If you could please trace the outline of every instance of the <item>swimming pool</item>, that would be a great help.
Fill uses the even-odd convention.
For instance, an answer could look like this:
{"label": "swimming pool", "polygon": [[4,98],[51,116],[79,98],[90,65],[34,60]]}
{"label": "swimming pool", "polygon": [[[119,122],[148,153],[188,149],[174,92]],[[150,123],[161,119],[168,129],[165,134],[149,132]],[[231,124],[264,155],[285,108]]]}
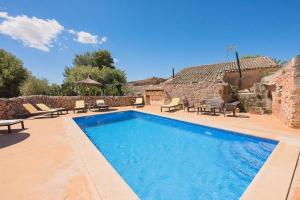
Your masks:
{"label": "swimming pool", "polygon": [[83,117],[74,118],[75,121],[85,133],[97,148],[106,158],[141,199],[238,199],[242,194],[255,176],[275,147],[278,142],[264,139],[194,124],[153,115],[132,111],[125,112],[120,112]]}

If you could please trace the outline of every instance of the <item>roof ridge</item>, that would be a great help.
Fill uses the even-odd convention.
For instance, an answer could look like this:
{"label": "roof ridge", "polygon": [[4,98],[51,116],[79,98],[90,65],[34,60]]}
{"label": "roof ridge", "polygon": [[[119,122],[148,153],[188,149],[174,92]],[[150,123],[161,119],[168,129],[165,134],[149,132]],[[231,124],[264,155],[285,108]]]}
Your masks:
{"label": "roof ridge", "polygon": [[[186,69],[195,68],[199,67],[208,66],[208,67],[214,65],[220,65],[232,63],[236,63],[236,60],[232,60],[230,61],[224,62],[220,62],[208,64],[203,64],[196,66],[190,66],[184,67],[181,71]],[[267,56],[257,56],[259,57],[247,58],[243,58],[241,59],[240,57],[240,61],[249,60],[254,60],[258,59],[265,58],[273,60],[271,57]]]}

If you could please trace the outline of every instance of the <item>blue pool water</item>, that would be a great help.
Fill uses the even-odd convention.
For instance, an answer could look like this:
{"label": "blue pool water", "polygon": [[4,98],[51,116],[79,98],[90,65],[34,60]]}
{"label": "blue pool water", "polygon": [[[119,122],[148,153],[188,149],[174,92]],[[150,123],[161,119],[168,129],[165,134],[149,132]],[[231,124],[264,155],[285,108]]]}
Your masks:
{"label": "blue pool water", "polygon": [[242,194],[255,176],[275,147],[277,142],[222,130],[198,125],[133,111],[129,111],[85,117],[74,118],[75,122],[79,125],[93,143],[136,193],[142,199],[149,199],[158,200],[162,199],[171,200],[199,199],[203,200],[210,199],[238,199]]}

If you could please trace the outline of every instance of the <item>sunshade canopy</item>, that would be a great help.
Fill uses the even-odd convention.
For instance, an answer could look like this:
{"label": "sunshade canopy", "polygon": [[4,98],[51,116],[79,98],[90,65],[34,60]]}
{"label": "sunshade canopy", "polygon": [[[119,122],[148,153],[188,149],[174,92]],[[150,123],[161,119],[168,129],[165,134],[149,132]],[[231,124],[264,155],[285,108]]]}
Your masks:
{"label": "sunshade canopy", "polygon": [[91,80],[90,74],[86,79],[76,82],[80,84],[95,85],[100,85],[102,84],[98,82],[92,79]]}

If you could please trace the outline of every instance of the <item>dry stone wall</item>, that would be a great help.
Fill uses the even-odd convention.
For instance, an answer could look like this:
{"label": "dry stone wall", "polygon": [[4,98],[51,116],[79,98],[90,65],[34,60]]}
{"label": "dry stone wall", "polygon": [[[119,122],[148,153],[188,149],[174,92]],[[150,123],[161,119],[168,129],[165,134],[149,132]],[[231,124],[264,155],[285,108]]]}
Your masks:
{"label": "dry stone wall", "polygon": [[281,70],[277,72],[277,76],[273,79],[276,86],[276,90],[272,94],[273,100],[272,107],[272,111],[274,115],[290,127],[300,128],[300,56],[296,56]]}
{"label": "dry stone wall", "polygon": [[[216,97],[224,99],[226,103],[231,100],[231,91],[230,86],[226,83],[202,82],[200,83],[180,84],[164,83],[157,85],[153,85],[134,87],[135,91],[138,91],[144,95],[147,103],[147,98],[150,98],[150,102],[159,101],[159,104],[168,103],[170,102],[172,98],[177,97],[182,99],[187,98],[190,103],[196,105],[200,104],[204,100],[210,99]],[[161,93],[163,93],[163,97],[161,97]]]}
{"label": "dry stone wall", "polygon": [[201,101],[217,97],[219,97],[227,101],[229,100],[229,92],[228,87],[230,87],[226,84],[222,84],[207,82],[202,82],[204,83],[181,84],[166,84],[164,85],[164,89],[166,97],[169,101],[172,97],[178,97],[182,99],[186,97],[190,103],[197,105],[200,104]]}
{"label": "dry stone wall", "polygon": [[8,99],[0,98],[0,119],[10,119],[19,117],[25,114],[28,114],[26,110],[23,108],[22,104],[27,103],[35,104],[40,103],[44,103],[50,107],[63,107],[69,109],[73,109],[75,105],[75,100],[85,100],[85,102],[89,102],[93,103],[98,99],[103,99],[107,105],[114,107],[121,106],[128,106],[132,105],[135,101],[135,96],[55,96],[33,95],[35,96],[30,96],[11,98]]}

